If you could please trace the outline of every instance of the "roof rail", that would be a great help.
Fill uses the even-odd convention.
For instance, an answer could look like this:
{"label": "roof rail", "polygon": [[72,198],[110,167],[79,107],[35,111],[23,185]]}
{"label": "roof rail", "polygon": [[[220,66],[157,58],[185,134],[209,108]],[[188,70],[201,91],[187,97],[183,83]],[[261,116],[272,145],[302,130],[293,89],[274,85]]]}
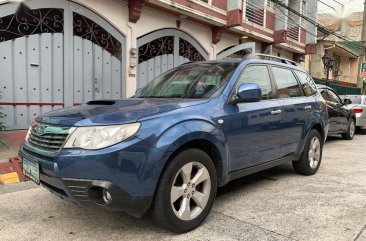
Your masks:
{"label": "roof rail", "polygon": [[255,53],[253,54],[249,54],[244,56],[245,59],[259,59],[270,60],[278,62],[295,66],[300,67],[301,67],[298,63],[292,60],[290,60],[285,58],[269,55],[263,54],[259,54]]}

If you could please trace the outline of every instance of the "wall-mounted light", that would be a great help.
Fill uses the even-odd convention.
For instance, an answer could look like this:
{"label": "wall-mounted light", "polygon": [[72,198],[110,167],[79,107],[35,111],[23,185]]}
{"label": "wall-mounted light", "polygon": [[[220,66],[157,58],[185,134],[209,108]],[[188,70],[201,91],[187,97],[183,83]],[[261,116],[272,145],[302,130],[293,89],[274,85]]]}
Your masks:
{"label": "wall-mounted light", "polygon": [[249,36],[245,36],[245,35],[240,38],[242,39],[247,39],[248,37]]}
{"label": "wall-mounted light", "polygon": [[130,65],[131,67],[135,67],[137,63],[137,48],[131,48],[130,51]]}

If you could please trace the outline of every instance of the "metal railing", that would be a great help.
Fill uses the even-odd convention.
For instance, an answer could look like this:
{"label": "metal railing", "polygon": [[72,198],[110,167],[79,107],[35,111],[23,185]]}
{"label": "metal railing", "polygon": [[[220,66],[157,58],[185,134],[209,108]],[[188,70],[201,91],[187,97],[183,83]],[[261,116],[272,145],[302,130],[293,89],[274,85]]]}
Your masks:
{"label": "metal railing", "polygon": [[245,12],[245,19],[248,21],[258,25],[263,26],[264,24],[264,6],[258,6],[250,2],[246,1]]}
{"label": "metal railing", "polygon": [[269,60],[279,62],[284,64],[288,64],[294,66],[301,67],[297,62],[286,58],[274,56],[273,55],[259,54],[255,53],[253,54],[249,54],[245,56],[244,57],[244,58],[251,59],[258,59]]}

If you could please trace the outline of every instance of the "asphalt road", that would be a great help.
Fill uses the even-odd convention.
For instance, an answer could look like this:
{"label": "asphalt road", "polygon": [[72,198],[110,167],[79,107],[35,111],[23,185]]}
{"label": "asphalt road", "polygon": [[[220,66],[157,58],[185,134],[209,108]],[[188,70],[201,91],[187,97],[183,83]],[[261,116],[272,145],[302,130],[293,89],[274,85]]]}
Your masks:
{"label": "asphalt road", "polygon": [[329,138],[325,146],[321,167],[315,176],[307,177],[295,174],[290,164],[274,168],[270,170],[237,180],[220,189],[213,209],[207,220],[201,227],[187,234],[178,235],[170,233],[156,226],[150,218],[136,219],[122,213],[113,213],[100,210],[85,209],[64,201],[45,190],[29,182],[20,184],[0,186],[0,240],[155,240],[315,240],[327,240],[366,241],[366,136],[357,135],[353,141],[344,141],[338,138]]}

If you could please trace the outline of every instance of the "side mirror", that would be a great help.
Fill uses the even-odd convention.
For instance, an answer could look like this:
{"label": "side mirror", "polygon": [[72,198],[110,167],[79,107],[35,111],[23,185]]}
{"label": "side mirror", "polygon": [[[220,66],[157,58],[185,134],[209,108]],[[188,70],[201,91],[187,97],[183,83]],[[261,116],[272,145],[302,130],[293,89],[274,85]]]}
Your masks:
{"label": "side mirror", "polygon": [[346,98],[346,99],[343,100],[343,104],[346,105],[352,104],[352,101],[351,100]]}
{"label": "side mirror", "polygon": [[259,85],[255,83],[243,83],[242,85],[241,83],[237,90],[236,98],[234,101],[235,103],[244,102],[258,102],[260,101],[262,97],[262,93],[261,89]]}

